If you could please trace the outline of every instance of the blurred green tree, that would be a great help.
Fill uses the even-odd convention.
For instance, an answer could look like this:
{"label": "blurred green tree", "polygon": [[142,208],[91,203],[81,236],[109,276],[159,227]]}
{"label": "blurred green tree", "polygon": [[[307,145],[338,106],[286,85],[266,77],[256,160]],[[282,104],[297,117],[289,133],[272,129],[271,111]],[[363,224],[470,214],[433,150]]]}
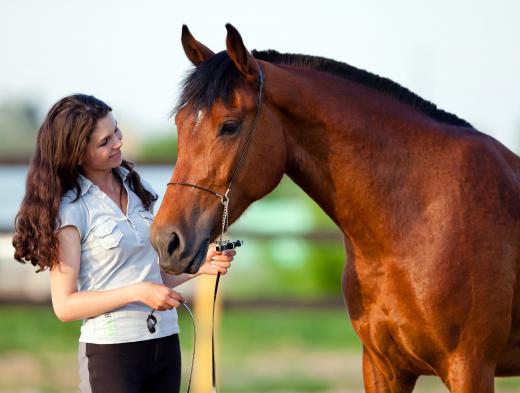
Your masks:
{"label": "blurred green tree", "polygon": [[33,151],[36,141],[36,136],[41,119],[39,108],[35,103],[23,100],[19,101],[6,102],[0,105],[0,160],[6,162],[12,161],[23,162],[27,162]]}
{"label": "blurred green tree", "polygon": [[177,134],[172,132],[168,133],[169,134],[150,138],[150,139],[142,142],[141,147],[137,153],[136,161],[157,164],[173,164],[177,159]]}

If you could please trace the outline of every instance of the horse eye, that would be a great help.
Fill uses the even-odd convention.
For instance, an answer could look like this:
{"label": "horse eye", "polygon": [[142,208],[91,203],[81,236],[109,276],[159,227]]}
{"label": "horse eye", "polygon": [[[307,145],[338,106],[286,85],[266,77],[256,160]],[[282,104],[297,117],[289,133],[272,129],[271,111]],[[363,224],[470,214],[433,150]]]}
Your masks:
{"label": "horse eye", "polygon": [[237,133],[240,129],[240,123],[238,122],[232,122],[231,121],[224,123],[221,127],[220,131],[220,135],[232,135]]}

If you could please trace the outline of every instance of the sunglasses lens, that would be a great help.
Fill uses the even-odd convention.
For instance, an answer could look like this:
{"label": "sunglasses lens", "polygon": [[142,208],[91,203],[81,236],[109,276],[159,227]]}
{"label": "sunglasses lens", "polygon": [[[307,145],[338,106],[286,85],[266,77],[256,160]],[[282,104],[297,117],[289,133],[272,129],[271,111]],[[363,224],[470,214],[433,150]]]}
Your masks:
{"label": "sunglasses lens", "polygon": [[155,328],[156,323],[157,325],[157,320],[154,315],[149,315],[147,318],[147,327],[150,333],[155,333],[156,329]]}

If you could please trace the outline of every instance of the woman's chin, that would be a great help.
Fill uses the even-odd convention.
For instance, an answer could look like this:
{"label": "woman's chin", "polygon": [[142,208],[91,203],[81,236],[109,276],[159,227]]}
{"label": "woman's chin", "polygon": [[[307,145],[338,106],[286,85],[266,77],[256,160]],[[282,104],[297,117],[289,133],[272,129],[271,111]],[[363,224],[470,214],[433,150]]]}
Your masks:
{"label": "woman's chin", "polygon": [[110,158],[110,165],[112,168],[116,168],[120,166],[122,164],[123,158],[122,160],[122,155],[120,155]]}

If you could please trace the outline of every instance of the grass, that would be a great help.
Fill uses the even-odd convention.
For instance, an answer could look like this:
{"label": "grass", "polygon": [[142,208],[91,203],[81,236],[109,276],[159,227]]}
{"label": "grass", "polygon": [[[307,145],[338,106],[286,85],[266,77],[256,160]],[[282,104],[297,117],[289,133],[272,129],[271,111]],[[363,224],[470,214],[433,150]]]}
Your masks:
{"label": "grass", "polygon": [[[217,362],[220,391],[231,393],[252,393],[263,392],[278,393],[301,392],[362,392],[361,359],[360,344],[351,327],[344,309],[234,309],[224,310],[219,331],[220,335],[219,346],[221,350]],[[0,306],[0,393],[77,393],[77,372],[76,353],[80,322],[63,324],[55,318],[50,307],[38,307]],[[191,353],[192,328],[186,312],[180,310],[181,344],[184,361],[183,365],[185,380]],[[420,378],[415,392],[448,392],[435,377]],[[497,392],[510,393],[520,391],[520,378],[496,378],[495,383]]]}
{"label": "grass", "polygon": [[[310,310],[260,309],[258,310],[225,310],[222,320],[221,332],[223,345],[232,351],[253,350],[263,349],[267,346],[290,345],[312,348],[322,348],[329,349],[340,348],[356,350],[360,348],[357,339],[344,310]],[[61,323],[54,315],[50,307],[0,306],[0,355],[10,351],[20,351],[35,354],[46,353],[50,351],[64,352],[76,350],[81,322]],[[190,334],[192,327],[184,311],[179,311],[179,322],[183,333]],[[190,346],[190,338],[182,339],[183,345]]]}
{"label": "grass", "polygon": [[0,309],[0,354],[10,351],[20,351],[35,354],[40,354],[52,351],[64,352],[76,350],[79,334],[80,322],[66,323],[61,323],[55,316],[50,307],[34,307],[2,306]]}
{"label": "grass", "polygon": [[274,310],[266,310],[262,309],[254,311],[237,311],[225,312],[222,322],[221,334],[222,338],[222,345],[232,350],[243,351],[241,350],[253,351],[267,347],[292,346],[303,348],[334,350],[332,349],[360,350],[359,340],[353,331],[344,310],[288,310],[284,309]]}
{"label": "grass", "polygon": [[[219,331],[221,351],[218,368],[222,376],[222,389],[231,392],[246,392],[253,387],[256,391],[275,392],[281,389],[305,392],[325,391],[331,384],[326,378],[312,378],[302,375],[301,371],[290,367],[284,373],[269,377],[269,367],[284,368],[284,365],[275,365],[280,361],[284,362],[284,356],[301,357],[301,353],[351,351],[358,351],[359,345],[343,310],[224,310]],[[76,392],[77,378],[76,353],[80,322],[62,323],[56,319],[50,307],[1,306],[0,311],[0,369],[0,392],[20,392],[24,389],[38,388],[37,392],[53,393]],[[192,349],[192,330],[191,321],[187,319],[187,313],[182,310],[178,313],[181,330],[181,343],[186,373]],[[271,365],[254,365],[257,359],[265,359]],[[13,377],[18,372],[21,378]],[[63,374],[69,375],[64,380]]]}

